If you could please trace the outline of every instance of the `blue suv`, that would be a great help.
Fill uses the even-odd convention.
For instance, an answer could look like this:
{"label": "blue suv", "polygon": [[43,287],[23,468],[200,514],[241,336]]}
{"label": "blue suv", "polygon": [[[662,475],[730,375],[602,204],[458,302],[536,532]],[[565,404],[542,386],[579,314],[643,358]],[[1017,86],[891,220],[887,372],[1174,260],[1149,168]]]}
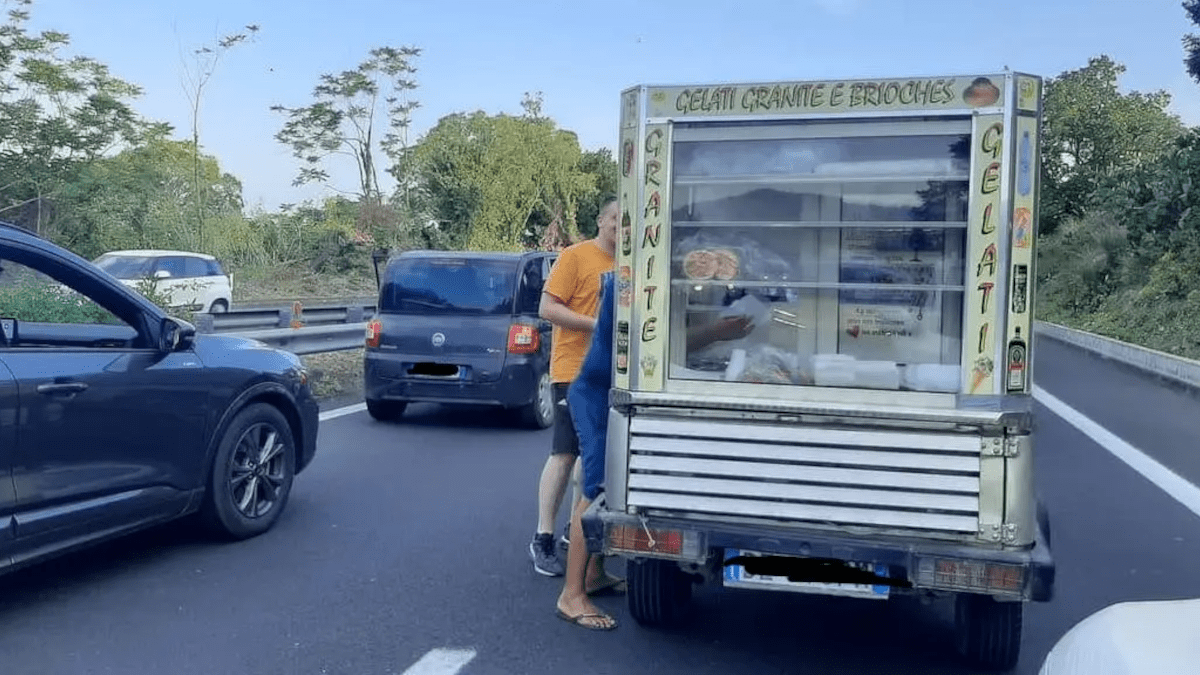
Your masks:
{"label": "blue suv", "polygon": [[318,408],[299,357],[255,341],[220,334],[198,335],[191,324],[173,317],[90,262],[19,227],[0,222],[0,574],[73,549],[192,514],[222,536],[234,539],[253,537],[273,527],[284,509],[295,479],[314,459],[318,429]]}

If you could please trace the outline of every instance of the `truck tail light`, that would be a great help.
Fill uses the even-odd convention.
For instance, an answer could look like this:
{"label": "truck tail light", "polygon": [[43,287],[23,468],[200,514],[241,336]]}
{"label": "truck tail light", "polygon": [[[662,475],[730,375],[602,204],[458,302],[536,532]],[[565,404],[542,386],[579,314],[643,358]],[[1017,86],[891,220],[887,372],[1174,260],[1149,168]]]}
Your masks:
{"label": "truck tail light", "polygon": [[917,567],[917,586],[962,591],[1011,595],[1020,595],[1024,589],[1026,577],[1026,568],[1020,565],[942,558],[920,558]]}
{"label": "truck tail light", "polygon": [[369,348],[376,348],[380,346],[382,328],[381,323],[378,319],[372,319],[366,324],[365,341],[365,346]]}
{"label": "truck tail light", "polygon": [[537,327],[525,324],[513,324],[510,328],[508,339],[508,352],[515,354],[529,354],[537,352],[540,344],[540,336]]}
{"label": "truck tail light", "polygon": [[608,530],[606,548],[614,553],[639,554],[649,554],[653,556],[680,559],[696,559],[700,557],[700,538],[696,532],[684,530],[649,528],[639,525],[631,525],[613,524]]}

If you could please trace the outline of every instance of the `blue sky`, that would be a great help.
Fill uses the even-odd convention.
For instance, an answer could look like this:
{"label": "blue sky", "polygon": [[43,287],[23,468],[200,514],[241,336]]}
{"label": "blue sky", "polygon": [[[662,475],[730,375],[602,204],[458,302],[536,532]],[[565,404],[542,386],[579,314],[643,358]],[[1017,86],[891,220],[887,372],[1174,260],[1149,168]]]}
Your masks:
{"label": "blue sky", "polygon": [[[270,105],[305,106],[320,75],[354,68],[373,46],[419,46],[414,134],[423,134],[443,115],[461,111],[518,112],[524,91],[543,91],[545,112],[562,127],[576,131],[585,149],[615,146],[620,91],[630,85],[990,73],[1006,67],[1050,77],[1085,65],[1089,57],[1104,53],[1126,66],[1122,90],[1168,90],[1173,96],[1172,108],[1187,124],[1200,124],[1200,88],[1183,71],[1181,37],[1200,28],[1189,25],[1178,0],[1012,0],[986,3],[969,0],[739,0],[735,2],[656,0],[486,2],[471,0],[34,0],[30,28],[62,30],[72,37],[66,54],[91,56],[146,92],[134,105],[144,117],[173,123],[180,139],[190,135],[189,102],[182,86],[183,55],[249,23],[261,26],[256,41],[229,52],[218,66],[203,101],[201,137],[203,148],[243,182],[247,206],[268,209],[329,194],[325,189],[291,187],[297,166],[288,148],[273,139],[284,119]],[[337,187],[351,191],[356,184],[353,166],[333,167]]]}

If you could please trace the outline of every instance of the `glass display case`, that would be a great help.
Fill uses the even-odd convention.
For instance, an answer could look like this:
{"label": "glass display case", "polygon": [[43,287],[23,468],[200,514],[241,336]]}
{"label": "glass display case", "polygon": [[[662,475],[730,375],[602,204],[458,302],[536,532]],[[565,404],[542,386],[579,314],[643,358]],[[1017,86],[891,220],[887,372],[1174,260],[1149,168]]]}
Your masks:
{"label": "glass display case", "polygon": [[[881,82],[788,83],[768,86],[641,87],[625,92],[622,126],[622,229],[618,254],[620,297],[617,343],[618,388],[730,395],[811,396],[814,389],[882,390],[963,396],[1027,395],[1028,391],[1034,198],[1037,110],[1030,87],[1040,87],[1037,79],[1008,75]],[[785,386],[753,391],[742,384]]]}

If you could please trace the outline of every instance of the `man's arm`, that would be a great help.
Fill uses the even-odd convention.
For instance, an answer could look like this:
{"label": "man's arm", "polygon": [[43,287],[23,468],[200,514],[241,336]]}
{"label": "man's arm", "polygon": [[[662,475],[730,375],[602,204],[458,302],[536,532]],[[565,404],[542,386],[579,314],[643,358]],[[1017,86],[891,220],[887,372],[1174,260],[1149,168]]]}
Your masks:
{"label": "man's arm", "polygon": [[539,308],[539,316],[558,326],[573,330],[589,332],[594,330],[596,322],[594,318],[578,313],[568,308],[566,304],[558,298],[547,292],[543,292]]}

